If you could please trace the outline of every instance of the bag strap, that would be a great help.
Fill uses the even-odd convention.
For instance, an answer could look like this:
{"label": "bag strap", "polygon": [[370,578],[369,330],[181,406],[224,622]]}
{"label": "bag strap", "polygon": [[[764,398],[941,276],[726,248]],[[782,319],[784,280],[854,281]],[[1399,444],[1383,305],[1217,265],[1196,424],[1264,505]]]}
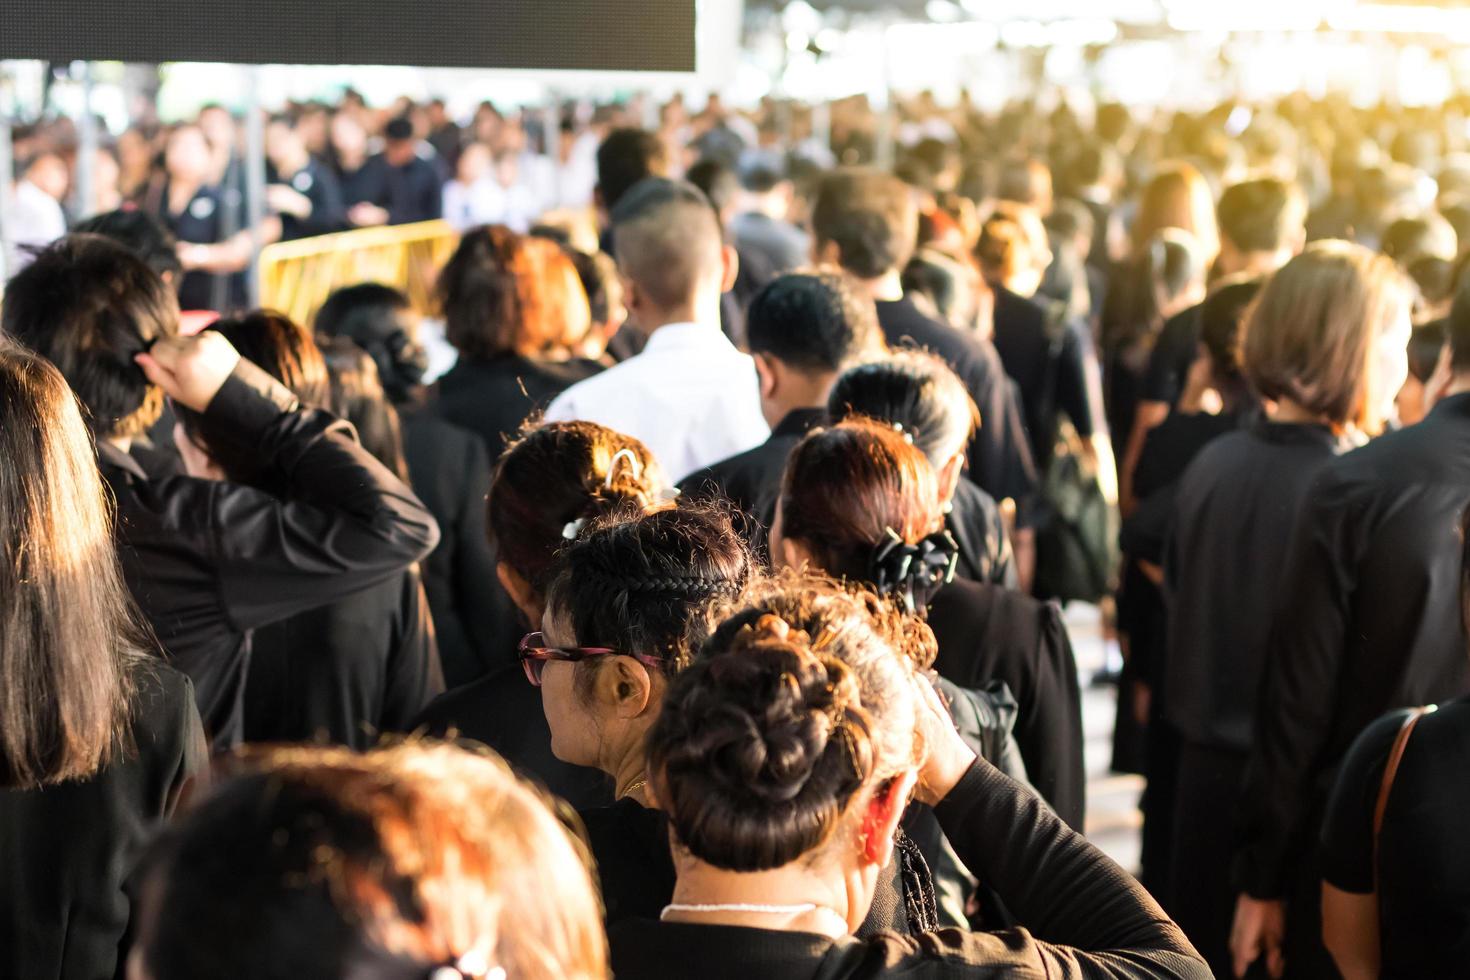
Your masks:
{"label": "bag strap", "polygon": [[1373,839],[1373,868],[1376,893],[1378,874],[1379,843],[1382,826],[1390,793],[1410,736],[1420,720],[1426,715],[1436,710],[1436,704],[1413,709],[1404,720],[1397,734],[1387,761],[1374,808],[1372,829]]}

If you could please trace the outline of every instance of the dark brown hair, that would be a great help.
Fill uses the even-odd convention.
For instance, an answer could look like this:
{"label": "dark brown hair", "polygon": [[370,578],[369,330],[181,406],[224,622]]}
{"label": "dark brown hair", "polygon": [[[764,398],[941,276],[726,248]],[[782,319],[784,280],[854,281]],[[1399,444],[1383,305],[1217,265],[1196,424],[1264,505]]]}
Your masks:
{"label": "dark brown hair", "polygon": [[0,342],[0,554],[0,783],[0,787],[28,788],[92,776],[126,747],[133,671],[144,665],[148,644],[123,581],[112,531],[112,520],[92,448],[75,399],[59,372],[43,359]]}
{"label": "dark brown hair", "polygon": [[780,867],[809,853],[831,838],[851,800],[864,787],[914,766],[923,745],[916,735],[913,664],[898,654],[872,616],[877,598],[849,593],[828,580],[790,577],[757,584],[725,617],[692,668],[673,681],[649,738],[649,771],[680,843],[702,861],[730,870],[753,871]]}
{"label": "dark brown hair", "polygon": [[55,364],[82,403],[87,426],[96,436],[126,438],[140,435],[158,420],[163,408],[163,392],[149,382],[133,358],[156,339],[177,334],[179,313],[176,296],[144,260],[119,243],[100,235],[72,234],[46,247],[5,285],[4,303],[0,308],[0,330]]}
{"label": "dark brown hair", "polygon": [[[240,318],[218,321],[212,328],[224,336],[244,359],[251,361],[289,389],[306,407],[324,408],[328,406],[331,396],[331,384],[324,359],[310,332],[281,313],[259,309]],[[175,405],[175,413],[192,442],[209,455],[231,481],[270,489],[275,473],[262,459],[257,446],[240,440],[232,427],[222,425],[205,413],[200,413]]]}
{"label": "dark brown hair", "polygon": [[437,295],[444,317],[447,340],[464,356],[488,358],[506,354],[560,357],[586,336],[592,322],[587,297],[573,263],[556,243],[542,238],[523,236],[497,224],[467,231],[437,280]]}
{"label": "dark brown hair", "polygon": [[649,449],[637,440],[592,422],[576,421],[531,426],[501,455],[496,468],[487,503],[488,532],[500,560],[505,562],[543,596],[549,584],[556,553],[570,541],[565,534],[578,521],[586,522],[625,506],[638,510],[652,506],[663,487],[662,474]]}
{"label": "dark brown hair", "polygon": [[[687,665],[695,620],[712,602],[737,595],[755,573],[755,563],[746,542],[737,534],[726,511],[708,506],[690,506],[642,512],[618,512],[583,531],[561,554],[547,594],[547,614],[556,616],[569,626],[579,646],[601,646],[658,658],[675,670]],[[587,662],[578,663],[578,680],[593,674]]]}
{"label": "dark brown hair", "polygon": [[936,475],[925,455],[891,426],[861,418],[850,418],[832,427],[814,431],[801,441],[788,458],[780,496],[781,536],[804,544],[821,570],[854,581],[865,581],[873,549],[883,541],[890,530],[906,544],[915,544],[943,525]]}
{"label": "dark brown hair", "polygon": [[1381,420],[1371,417],[1376,408],[1369,403],[1376,338],[1408,309],[1409,294],[1402,275],[1391,260],[1358,245],[1340,241],[1316,241],[1272,276],[1255,300],[1245,322],[1242,342],[1244,374],[1258,393],[1265,399],[1288,398],[1339,428],[1351,424],[1375,433]]}
{"label": "dark brown hair", "polygon": [[608,973],[601,912],[587,870],[586,853],[552,814],[545,799],[515,777],[497,757],[422,742],[357,754],[340,749],[290,749],[248,753],[235,762],[237,771],[155,845],[148,864],[140,939],[142,958],[153,980],[279,976],[421,979],[437,968],[464,965],[468,976],[499,965],[511,976],[602,980]]}
{"label": "dark brown hair", "polygon": [[953,454],[963,451],[981,421],[977,407],[959,377],[939,356],[921,350],[898,350],[881,360],[847,369],[839,378],[830,393],[827,408],[830,417],[838,420],[854,414],[894,426],[902,426],[902,431],[938,470]]}
{"label": "dark brown hair", "polygon": [[904,268],[917,246],[918,211],[911,188],[896,177],[878,170],[862,168],[843,168],[828,174],[818,185],[812,213],[812,229],[818,244],[835,243],[839,250],[841,266],[860,279],[874,279],[892,270]]}
{"label": "dark brown hair", "polygon": [[398,412],[385,394],[374,357],[347,337],[322,337],[317,342],[330,380],[330,394],[327,406],[335,414],[351,423],[357,431],[362,446],[406,483],[409,479]]}

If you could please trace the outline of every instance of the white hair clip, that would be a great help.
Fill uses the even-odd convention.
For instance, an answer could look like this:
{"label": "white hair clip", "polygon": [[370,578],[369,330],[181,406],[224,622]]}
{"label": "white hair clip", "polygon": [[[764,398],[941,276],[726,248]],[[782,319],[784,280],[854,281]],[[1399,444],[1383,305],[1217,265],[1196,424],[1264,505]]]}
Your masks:
{"label": "white hair clip", "polygon": [[634,480],[641,480],[643,466],[636,453],[631,448],[624,448],[619,450],[614,454],[609,463],[604,485],[605,489],[610,489],[618,469],[619,463],[626,460],[632,471]]}
{"label": "white hair clip", "polygon": [[682,490],[675,486],[670,486],[659,491],[655,498],[656,502],[661,504],[673,502],[679,499],[682,494]]}
{"label": "white hair clip", "polygon": [[912,434],[905,431],[904,425],[900,422],[895,421],[892,424],[893,429],[899,434],[903,436],[905,442],[909,445],[914,445],[914,440]]}
{"label": "white hair clip", "polygon": [[587,523],[587,518],[583,517],[567,522],[564,526],[562,532],[563,539],[570,541],[576,540]]}

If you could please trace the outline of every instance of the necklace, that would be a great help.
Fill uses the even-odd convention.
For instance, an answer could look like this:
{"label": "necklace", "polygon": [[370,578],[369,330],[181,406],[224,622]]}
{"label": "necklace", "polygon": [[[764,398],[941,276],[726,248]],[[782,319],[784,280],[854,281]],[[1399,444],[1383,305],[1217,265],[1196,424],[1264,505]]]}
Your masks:
{"label": "necklace", "polygon": [[787,905],[773,904],[741,903],[688,904],[682,903],[672,903],[665,906],[660,915],[661,920],[666,919],[671,912],[681,912],[700,913],[723,912],[799,915],[817,911],[821,911],[842,920],[841,915],[831,908],[813,903],[804,903]]}
{"label": "necklace", "polygon": [[640,789],[646,786],[647,780],[647,774],[641,775],[616,794],[618,799],[629,797]]}

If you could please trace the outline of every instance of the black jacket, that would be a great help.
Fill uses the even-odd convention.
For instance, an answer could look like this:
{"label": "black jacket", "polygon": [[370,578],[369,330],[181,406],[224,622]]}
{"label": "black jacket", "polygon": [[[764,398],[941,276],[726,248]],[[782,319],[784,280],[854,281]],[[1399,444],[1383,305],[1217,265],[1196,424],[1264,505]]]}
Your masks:
{"label": "black jacket", "polygon": [[414,490],[435,518],[441,530],[440,542],[423,565],[422,573],[446,685],[452,687],[472,680],[507,662],[518,636],[509,640],[496,629],[501,621],[489,596],[499,588],[494,559],[486,534],[486,504],[491,478],[489,458],[481,440],[473,433],[449,423],[424,410],[404,410],[401,415],[405,458]]}
{"label": "black jacket", "polygon": [[1061,343],[1052,366],[1052,340],[1047,333],[1047,311],[1041,304],[998,286],[994,291],[994,325],[993,344],[1006,371],[1019,388],[1032,455],[1038,470],[1044,471],[1053,454],[1058,412],[1065,414],[1079,436],[1091,437],[1104,423],[1097,387],[1089,381],[1089,358],[1094,358],[1084,324],[1074,322],[1061,326]]}
{"label": "black jacket", "polygon": [[1017,587],[1018,576],[1005,522],[993,497],[963,476],[958,482],[950,513],[945,516],[945,527],[953,535],[959,548],[958,575],[971,581]]}
{"label": "black jacket", "polygon": [[223,751],[241,738],[243,686],[250,654],[250,630],[355,593],[394,576],[425,556],[438,541],[438,530],[429,512],[397,478],[358,445],[351,427],[323,411],[302,408],[289,391],[250,362],[242,361],[206,410],[211,419],[228,424],[241,440],[258,447],[262,459],[270,461],[272,482],[285,488],[282,499],[245,485],[181,477],[150,481],[132,458],[105,442],[98,445],[99,467],[116,501],[118,544],[124,575],[132,593],[173,663],[190,676],[212,746]]}
{"label": "black jacket", "polygon": [[252,653],[245,693],[245,740],[252,742],[324,742],[366,751],[384,733],[408,731],[415,715],[445,688],[426,598],[417,571],[411,567],[397,576],[331,603],[256,629],[252,638]]}
{"label": "black jacket", "polygon": [[773,514],[787,460],[792,450],[812,429],[826,423],[826,411],[820,407],[792,410],[778,424],[764,443],[687,476],[679,484],[680,490],[696,499],[726,498],[747,521],[748,538],[763,544]]}
{"label": "black jacket", "polygon": [[137,753],[114,761],[93,777],[30,790],[0,789],[0,977],[58,980],[95,980],[123,975],[124,940],[133,914],[124,881],[153,833],[174,811],[187,782],[207,768],[208,754],[189,678],[153,658],[137,665],[131,737]]}
{"label": "black jacket", "polygon": [[1470,393],[1444,399],[1422,423],[1382,437],[1329,463],[1312,482],[1292,542],[1280,612],[1274,619],[1267,654],[1268,664],[1256,716],[1254,746],[1243,793],[1243,813],[1235,864],[1236,887],[1260,898],[1280,897],[1298,857],[1309,853],[1317,828],[1311,823],[1323,805],[1337,766],[1357,734],[1391,708],[1444,701],[1470,691],[1460,608],[1461,557],[1460,518],[1470,498]]}
{"label": "black jacket", "polygon": [[1282,596],[1284,568],[1298,513],[1312,479],[1342,448],[1336,436],[1321,426],[1278,424],[1260,418],[1247,429],[1218,438],[1203,450],[1180,479],[1165,566],[1168,610],[1168,642],[1164,671],[1168,719],[1185,739],[1218,748],[1248,751],[1259,682],[1266,663],[1268,634]]}
{"label": "black jacket", "polygon": [[982,762],[976,764],[934,810],[961,859],[994,888],[1023,927],[991,934],[948,929],[919,936],[884,934],[868,940],[728,926],[629,920],[609,930],[612,966],[618,980],[695,976],[705,980],[863,980],[886,977],[938,980],[960,978],[1044,977],[1065,980],[1104,978],[1147,980],[1208,980],[1209,970],[1185,937],[1137,882],[1078,834],[1068,828],[1030,792]]}
{"label": "black jacket", "polygon": [[486,359],[463,357],[436,384],[436,400],[432,408],[439,416],[480,436],[483,441],[492,468],[510,440],[517,434],[528,417],[543,411],[555,397],[574,384],[601,371],[604,366],[598,362],[582,359],[559,361],[538,360],[515,355],[504,355]]}
{"label": "black jacket", "polygon": [[909,299],[876,302],[879,321],[890,347],[921,347],[940,357],[959,375],[979,409],[982,421],[968,452],[971,477],[996,500],[1013,499],[1022,504],[1031,498],[1037,488],[1037,477],[1020,408],[993,344],[925,316]]}
{"label": "black jacket", "polygon": [[928,621],[938,641],[939,652],[934,667],[943,677],[963,687],[977,689],[996,681],[1005,682],[1019,706],[1014,733],[1030,782],[1068,824],[1080,831],[1085,818],[1085,776],[1080,689],[1071,645],[1058,607],[996,586],[956,579],[937,593],[928,607]]}

